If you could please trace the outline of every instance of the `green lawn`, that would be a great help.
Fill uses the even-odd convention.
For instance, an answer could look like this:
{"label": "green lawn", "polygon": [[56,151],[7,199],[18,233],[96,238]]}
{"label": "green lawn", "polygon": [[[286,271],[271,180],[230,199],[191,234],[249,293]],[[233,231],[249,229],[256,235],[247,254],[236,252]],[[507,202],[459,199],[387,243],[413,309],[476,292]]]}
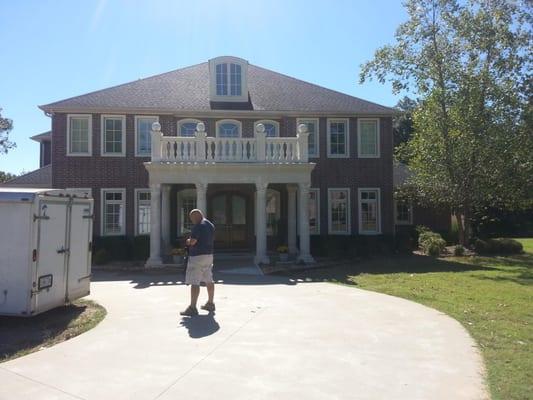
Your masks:
{"label": "green lawn", "polygon": [[385,293],[419,302],[444,312],[461,322],[478,343],[486,363],[488,383],[493,400],[528,400],[533,392],[533,355],[531,348],[533,341],[533,239],[522,239],[524,246],[530,253],[513,256],[442,258],[437,259],[423,256],[412,256],[372,259],[333,269],[309,271],[304,274],[306,278],[323,279],[357,286],[361,288]]}

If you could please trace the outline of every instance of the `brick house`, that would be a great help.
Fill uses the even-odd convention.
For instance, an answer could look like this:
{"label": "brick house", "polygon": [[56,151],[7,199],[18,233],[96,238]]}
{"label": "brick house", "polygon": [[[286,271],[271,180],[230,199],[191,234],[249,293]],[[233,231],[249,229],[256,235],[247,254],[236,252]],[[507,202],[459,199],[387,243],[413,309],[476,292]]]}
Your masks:
{"label": "brick house", "polygon": [[219,57],[203,63],[45,105],[39,107],[52,119],[50,149],[52,168],[52,188],[78,188],[91,194],[95,200],[94,233],[98,236],[127,235],[150,235],[150,265],[160,264],[176,240],[186,235],[190,227],[187,216],[189,209],[202,208],[217,227],[215,242],[217,249],[254,251],[256,263],[267,262],[267,252],[282,244],[287,244],[291,253],[304,262],[312,262],[310,235],[392,235],[395,230],[395,207],[393,197],[393,157],[392,120],[395,110],[255,66],[237,57]]}

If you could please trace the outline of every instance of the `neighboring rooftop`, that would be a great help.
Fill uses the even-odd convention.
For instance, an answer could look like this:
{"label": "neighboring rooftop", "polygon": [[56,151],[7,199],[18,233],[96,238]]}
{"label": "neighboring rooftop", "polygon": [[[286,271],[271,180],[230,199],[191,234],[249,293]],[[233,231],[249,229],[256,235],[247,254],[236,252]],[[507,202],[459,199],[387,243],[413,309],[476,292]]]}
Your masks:
{"label": "neighboring rooftop", "polygon": [[40,106],[45,112],[96,111],[140,111],[144,110],[166,112],[192,111],[201,112],[217,110],[238,110],[253,111],[339,113],[385,114],[389,115],[395,113],[394,109],[380,105],[275,72],[270,70],[249,64],[248,69],[248,101],[240,103],[210,102],[209,97],[210,78],[208,62],[199,64],[71,98]]}
{"label": "neighboring rooftop", "polygon": [[404,184],[407,180],[412,174],[412,172],[406,164],[398,162],[394,162],[393,167],[393,181],[394,187],[398,187]]}
{"label": "neighboring rooftop", "polygon": [[43,188],[50,188],[52,185],[52,163],[43,167],[20,176],[16,177],[5,182],[0,185],[0,187],[18,187]]}
{"label": "neighboring rooftop", "polygon": [[52,131],[47,131],[30,137],[32,140],[39,142],[47,140],[51,140]]}

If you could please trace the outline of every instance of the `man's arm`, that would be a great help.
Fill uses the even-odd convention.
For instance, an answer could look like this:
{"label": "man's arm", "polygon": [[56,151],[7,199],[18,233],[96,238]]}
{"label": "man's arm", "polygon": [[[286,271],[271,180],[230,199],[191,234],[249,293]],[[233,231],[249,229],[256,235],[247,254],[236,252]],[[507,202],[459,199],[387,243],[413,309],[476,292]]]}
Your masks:
{"label": "man's arm", "polygon": [[192,238],[188,238],[186,242],[187,246],[193,246],[197,244],[197,239],[190,237]]}

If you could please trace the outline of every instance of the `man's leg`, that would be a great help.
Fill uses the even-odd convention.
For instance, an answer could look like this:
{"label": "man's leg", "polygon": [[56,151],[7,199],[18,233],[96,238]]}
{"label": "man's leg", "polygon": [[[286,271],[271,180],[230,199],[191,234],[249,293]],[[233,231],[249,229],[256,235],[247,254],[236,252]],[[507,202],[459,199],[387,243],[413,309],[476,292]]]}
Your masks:
{"label": "man's leg", "polygon": [[196,308],[199,295],[200,291],[200,286],[196,285],[191,285],[191,307]]}
{"label": "man's leg", "polygon": [[206,284],[208,295],[208,303],[214,304],[214,298],[215,284],[212,282]]}

